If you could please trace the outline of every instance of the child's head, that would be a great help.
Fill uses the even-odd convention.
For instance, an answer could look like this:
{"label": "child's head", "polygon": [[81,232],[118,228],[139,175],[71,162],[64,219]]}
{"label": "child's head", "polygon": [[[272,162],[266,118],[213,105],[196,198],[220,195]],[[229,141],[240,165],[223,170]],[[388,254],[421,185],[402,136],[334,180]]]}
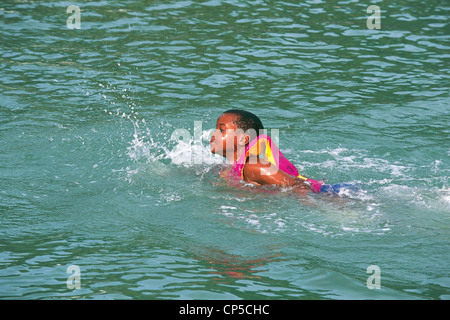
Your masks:
{"label": "child's head", "polygon": [[230,159],[230,156],[235,156],[239,147],[243,148],[253,139],[259,135],[264,128],[263,124],[257,116],[247,111],[241,110],[227,110],[218,119],[216,125],[216,130],[212,135],[210,143],[211,151],[212,153],[219,154]]}

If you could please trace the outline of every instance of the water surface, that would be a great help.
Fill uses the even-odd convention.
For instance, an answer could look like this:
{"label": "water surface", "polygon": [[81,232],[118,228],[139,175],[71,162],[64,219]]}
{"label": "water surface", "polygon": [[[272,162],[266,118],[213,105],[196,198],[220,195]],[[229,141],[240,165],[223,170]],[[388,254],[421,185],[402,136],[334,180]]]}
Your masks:
{"label": "water surface", "polygon": [[[450,156],[449,135],[449,3],[440,1],[374,1],[381,9],[381,29],[367,29],[367,4],[353,1],[208,1],[33,1],[3,1],[0,7],[0,80],[0,298],[9,299],[449,299]],[[281,150],[308,177],[336,182],[360,183],[363,191],[333,196],[317,195],[297,196],[286,190],[276,193],[260,192],[251,187],[235,188],[226,184],[216,174],[222,160],[208,154],[209,131],[222,111],[241,107],[258,115],[269,130],[278,129]],[[81,9],[81,29],[67,29],[67,7],[73,3]],[[381,289],[369,289],[367,268],[373,264],[380,268]],[[80,289],[67,288],[68,266],[80,267]],[[190,133],[193,139],[182,143],[170,138],[178,128]],[[201,139],[195,139],[195,123],[201,123]]]}

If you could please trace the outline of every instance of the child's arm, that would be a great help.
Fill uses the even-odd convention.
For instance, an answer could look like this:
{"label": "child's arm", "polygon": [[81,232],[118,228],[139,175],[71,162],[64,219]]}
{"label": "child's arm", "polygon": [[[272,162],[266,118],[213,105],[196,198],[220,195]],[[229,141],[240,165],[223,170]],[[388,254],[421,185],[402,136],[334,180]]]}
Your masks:
{"label": "child's arm", "polygon": [[304,180],[298,178],[290,175],[280,170],[274,165],[270,163],[266,164],[261,163],[258,158],[255,164],[245,163],[243,171],[244,181],[258,185],[276,185],[286,187],[295,187],[306,191],[310,191],[310,186],[304,183]]}

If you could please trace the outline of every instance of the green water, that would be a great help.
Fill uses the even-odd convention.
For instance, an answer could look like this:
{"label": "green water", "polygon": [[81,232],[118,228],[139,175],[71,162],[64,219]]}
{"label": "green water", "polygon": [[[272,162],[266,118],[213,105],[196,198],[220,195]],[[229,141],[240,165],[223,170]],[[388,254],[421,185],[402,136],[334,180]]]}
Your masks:
{"label": "green water", "polygon": [[[263,1],[4,1],[0,2],[0,148],[0,299],[450,299],[449,245],[450,188],[448,178],[450,170],[449,25],[450,2],[444,1]],[[360,184],[363,191],[332,196],[320,195],[296,196],[288,191],[266,193],[247,187],[238,190],[222,182],[217,174],[220,160],[208,154],[208,135],[221,111],[241,107],[258,115],[269,130],[278,129],[280,149],[308,177]],[[377,4],[381,10],[381,29],[367,29],[368,5]],[[68,29],[66,8],[73,3],[80,8],[80,29]],[[379,266],[380,289],[368,289],[368,266]],[[80,267],[79,288],[68,288],[69,266]],[[188,141],[170,140],[174,131],[183,129],[193,137]]]}

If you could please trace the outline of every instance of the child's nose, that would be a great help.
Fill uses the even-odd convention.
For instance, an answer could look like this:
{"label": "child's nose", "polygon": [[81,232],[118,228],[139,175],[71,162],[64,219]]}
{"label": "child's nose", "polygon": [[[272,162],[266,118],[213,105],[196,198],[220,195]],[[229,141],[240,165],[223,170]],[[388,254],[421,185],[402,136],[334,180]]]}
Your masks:
{"label": "child's nose", "polygon": [[210,144],[214,142],[215,142],[216,136],[220,139],[221,137],[221,133],[219,129],[215,129],[217,130],[213,132],[210,140]]}

